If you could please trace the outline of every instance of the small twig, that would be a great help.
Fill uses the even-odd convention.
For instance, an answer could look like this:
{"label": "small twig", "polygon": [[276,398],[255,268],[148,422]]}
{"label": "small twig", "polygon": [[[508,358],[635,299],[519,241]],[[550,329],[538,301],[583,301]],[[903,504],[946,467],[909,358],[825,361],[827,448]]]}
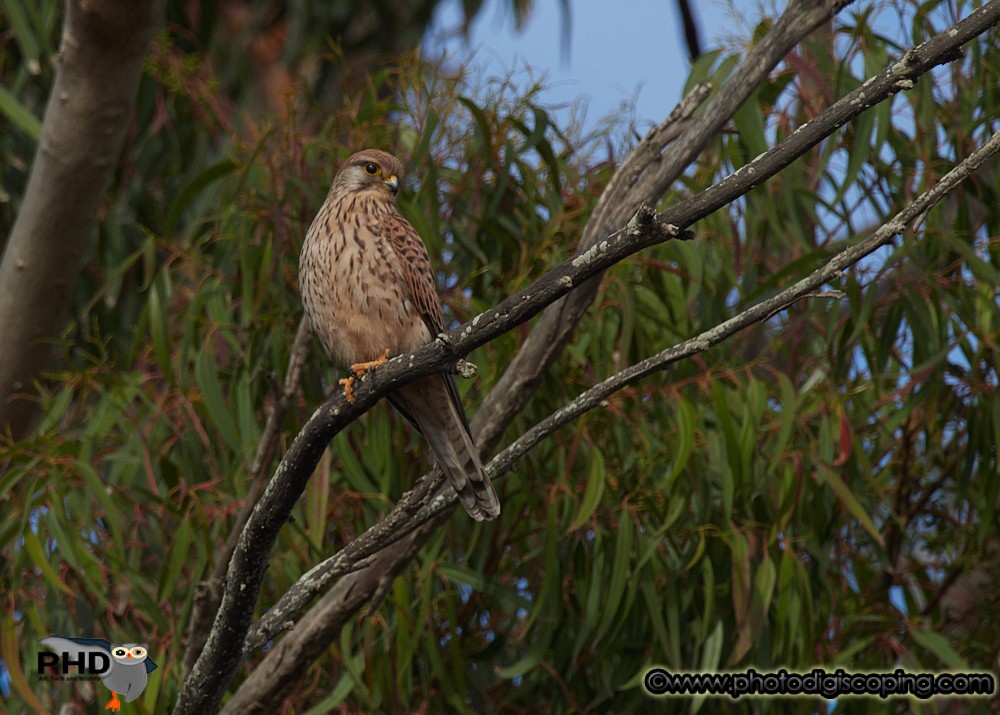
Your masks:
{"label": "small twig", "polygon": [[[837,300],[845,298],[845,293],[838,289],[827,289],[829,290],[811,292],[803,295],[801,298],[823,298]],[[766,322],[779,313],[784,311],[787,307],[783,306],[776,309],[771,313],[765,316],[760,322]],[[834,278],[839,278],[842,276],[838,275]]]}
{"label": "small twig", "polygon": [[464,359],[460,359],[454,366],[453,373],[465,379],[471,379],[478,376],[478,369],[475,364]]}

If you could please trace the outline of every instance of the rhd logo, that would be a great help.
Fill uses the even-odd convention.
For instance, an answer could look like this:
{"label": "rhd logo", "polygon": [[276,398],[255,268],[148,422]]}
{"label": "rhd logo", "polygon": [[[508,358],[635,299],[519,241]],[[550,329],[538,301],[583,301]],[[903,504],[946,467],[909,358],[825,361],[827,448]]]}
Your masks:
{"label": "rhd logo", "polygon": [[75,667],[80,675],[90,675],[99,678],[105,674],[111,669],[112,661],[108,654],[100,650],[80,650],[73,652],[65,652],[60,653],[45,651],[37,652],[37,667],[40,675],[57,675],[66,676],[70,674],[71,668]]}

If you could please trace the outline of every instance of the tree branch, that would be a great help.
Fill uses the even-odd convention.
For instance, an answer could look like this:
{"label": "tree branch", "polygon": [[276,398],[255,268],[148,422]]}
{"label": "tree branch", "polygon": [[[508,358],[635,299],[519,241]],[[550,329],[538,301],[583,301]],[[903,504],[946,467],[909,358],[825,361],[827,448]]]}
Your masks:
{"label": "tree branch", "polygon": [[702,55],[702,51],[698,28],[689,0],[677,0],[678,11],[681,16],[684,33],[685,41],[687,45],[689,58],[692,62]]}
{"label": "tree branch", "polygon": [[56,76],[45,113],[25,196],[0,263],[0,345],[4,346],[4,359],[0,361],[0,434],[8,430],[15,440],[28,433],[37,407],[33,385],[48,361],[51,345],[64,324],[75,280],[83,267],[96,222],[131,120],[143,64],[153,33],[163,14],[163,0],[136,0],[127,3],[108,0],[70,0],[67,4]]}

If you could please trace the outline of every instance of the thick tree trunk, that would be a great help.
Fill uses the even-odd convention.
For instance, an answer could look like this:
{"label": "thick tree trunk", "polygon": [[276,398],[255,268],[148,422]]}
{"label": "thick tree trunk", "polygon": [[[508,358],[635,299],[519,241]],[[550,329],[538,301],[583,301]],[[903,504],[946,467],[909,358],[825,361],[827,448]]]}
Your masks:
{"label": "thick tree trunk", "polygon": [[0,431],[9,431],[16,439],[29,431],[36,408],[34,384],[47,362],[53,340],[64,326],[75,280],[84,264],[99,210],[117,162],[133,111],[143,64],[155,27],[163,14],[163,0],[68,0],[57,70],[22,207],[16,219],[0,264]]}

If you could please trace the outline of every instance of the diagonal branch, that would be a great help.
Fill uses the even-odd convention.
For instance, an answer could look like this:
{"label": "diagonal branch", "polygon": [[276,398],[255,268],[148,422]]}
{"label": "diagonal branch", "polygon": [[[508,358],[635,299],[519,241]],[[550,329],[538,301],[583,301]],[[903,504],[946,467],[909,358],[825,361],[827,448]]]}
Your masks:
{"label": "diagonal branch", "polygon": [[[1000,0],[994,0],[968,18],[929,41],[911,50],[899,61],[839,101],[779,145],[709,189],[658,215],[647,209],[638,211],[626,226],[555,269],[523,291],[407,356],[398,356],[357,382],[354,405],[346,402],[340,393],[323,405],[306,424],[289,449],[244,530],[229,568],[227,585],[216,621],[205,647],[179,697],[175,713],[216,711],[224,688],[236,670],[269,557],[279,531],[294,506],[329,440],[382,396],[413,379],[447,368],[455,359],[536,315],[539,311],[577,286],[641,249],[677,237],[689,238],[681,229],[725,205],[779,171],[853,117],[898,92],[912,86],[912,80],[933,67],[954,58],[960,46],[1000,21]],[[392,550],[408,550],[426,529],[421,528]],[[372,585],[371,570],[389,557],[378,556],[378,564],[354,575]],[[289,636],[271,653],[278,656]]]}

